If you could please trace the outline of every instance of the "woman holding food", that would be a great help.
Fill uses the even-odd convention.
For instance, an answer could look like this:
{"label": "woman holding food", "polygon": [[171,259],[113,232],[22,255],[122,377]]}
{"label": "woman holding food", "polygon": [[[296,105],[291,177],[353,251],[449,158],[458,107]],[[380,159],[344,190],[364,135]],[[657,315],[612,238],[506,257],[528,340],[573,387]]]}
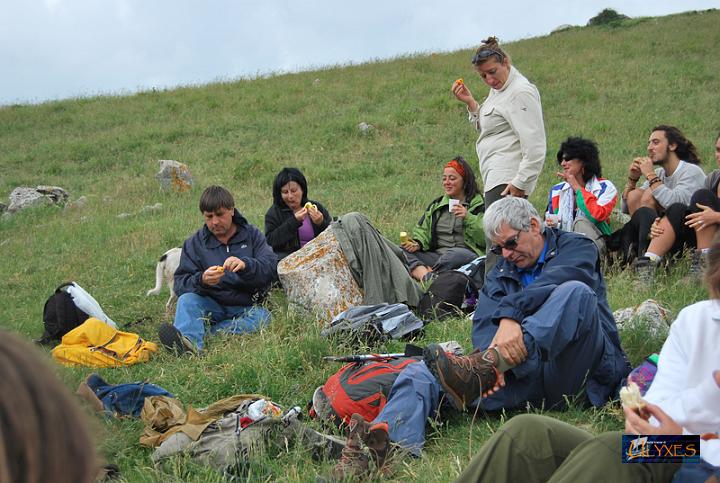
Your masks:
{"label": "woman holding food", "polygon": [[[462,79],[458,79],[452,86],[452,94],[467,106],[470,122],[480,134],[475,144],[483,183],[485,204],[489,206],[503,196],[529,196],[533,191],[545,160],[546,142],[540,96],[537,88],[514,67],[508,54],[499,47],[497,38],[489,37],[480,46],[472,59],[472,63],[485,84],[490,87],[490,92],[482,104],[478,103]],[[488,258],[486,272],[495,265]]]}
{"label": "woman holding food", "polygon": [[313,239],[329,226],[331,219],[329,212],[318,202],[308,199],[307,181],[301,171],[296,168],[285,167],[276,176],[273,183],[273,204],[265,214],[265,234],[267,242],[272,248],[279,260],[296,251]]}
{"label": "woman holding food", "polygon": [[482,255],[485,245],[482,222],[484,209],[483,198],[479,191],[473,170],[463,158],[458,156],[446,164],[443,170],[442,183],[444,194],[431,202],[413,230],[411,239],[400,242],[407,260],[410,273],[415,280],[422,280],[433,271],[449,270],[457,268]]}

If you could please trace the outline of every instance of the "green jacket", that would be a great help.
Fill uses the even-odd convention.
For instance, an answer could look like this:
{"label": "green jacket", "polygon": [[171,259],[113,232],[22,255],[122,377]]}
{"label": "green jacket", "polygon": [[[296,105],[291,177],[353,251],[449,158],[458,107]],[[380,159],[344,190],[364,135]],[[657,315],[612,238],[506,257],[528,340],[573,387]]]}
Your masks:
{"label": "green jacket", "polygon": [[[412,232],[412,239],[420,243],[422,251],[434,251],[437,247],[436,227],[438,219],[443,210],[447,211],[449,207],[449,198],[446,194],[435,199],[428,206]],[[462,204],[468,209],[468,213],[463,221],[464,236],[466,245],[480,256],[484,255],[485,243],[485,238],[483,227],[484,200],[481,194],[477,194],[470,202],[469,208],[466,201]]]}

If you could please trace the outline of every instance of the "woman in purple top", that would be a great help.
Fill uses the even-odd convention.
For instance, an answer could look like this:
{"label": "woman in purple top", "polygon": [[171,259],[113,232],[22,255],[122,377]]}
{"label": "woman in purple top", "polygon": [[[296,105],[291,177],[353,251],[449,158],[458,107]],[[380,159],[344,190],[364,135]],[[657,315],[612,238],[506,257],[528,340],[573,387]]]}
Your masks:
{"label": "woman in purple top", "polygon": [[[276,254],[279,260],[296,251],[313,239],[325,229],[331,221],[330,213],[318,202],[308,199],[307,181],[301,171],[296,168],[285,167],[278,173],[273,183],[273,204],[265,214],[265,235],[268,243]],[[312,205],[306,208],[308,201]]]}

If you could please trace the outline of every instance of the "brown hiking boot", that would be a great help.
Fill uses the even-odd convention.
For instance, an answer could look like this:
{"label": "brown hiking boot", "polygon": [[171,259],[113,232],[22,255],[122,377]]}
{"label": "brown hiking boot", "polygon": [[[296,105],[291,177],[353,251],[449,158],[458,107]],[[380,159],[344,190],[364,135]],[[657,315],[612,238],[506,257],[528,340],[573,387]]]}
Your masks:
{"label": "brown hiking boot", "polygon": [[467,356],[458,356],[445,352],[439,344],[431,344],[424,351],[424,361],[429,370],[440,382],[446,393],[450,395],[453,405],[459,410],[464,411],[469,404],[495,385],[498,375],[493,356],[497,357],[495,351],[475,352]]}
{"label": "brown hiking boot", "polygon": [[387,423],[369,423],[359,414],[356,413],[352,415],[350,425],[356,429],[362,441],[368,448],[378,471],[382,470],[385,464],[388,454],[390,446],[390,442]]}
{"label": "brown hiking boot", "polygon": [[352,418],[349,425],[350,431],[345,446],[342,450],[340,459],[333,469],[331,475],[331,481],[342,481],[356,479],[369,475],[369,459],[361,447],[362,441],[360,436],[361,428]]}
{"label": "brown hiking boot", "polygon": [[351,416],[349,424],[350,431],[339,462],[335,466],[332,473],[333,481],[339,480],[358,479],[370,475],[369,458],[360,446],[364,444],[369,450],[375,464],[376,471],[382,474],[389,451],[390,443],[387,423],[369,423],[360,415],[356,413]]}

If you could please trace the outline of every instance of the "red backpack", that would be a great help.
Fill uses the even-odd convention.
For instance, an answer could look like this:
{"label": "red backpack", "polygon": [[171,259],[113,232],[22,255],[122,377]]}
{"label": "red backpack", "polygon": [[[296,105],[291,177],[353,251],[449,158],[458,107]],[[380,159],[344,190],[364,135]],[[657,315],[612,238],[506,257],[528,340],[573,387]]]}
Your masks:
{"label": "red backpack", "polygon": [[387,401],[387,397],[394,382],[401,371],[408,365],[422,360],[422,357],[404,357],[383,361],[372,361],[365,363],[352,363],[345,365],[336,373],[330,377],[320,389],[326,398],[332,410],[326,417],[337,424],[348,423],[353,413],[357,413],[363,416],[365,420],[372,421],[380,413]]}

